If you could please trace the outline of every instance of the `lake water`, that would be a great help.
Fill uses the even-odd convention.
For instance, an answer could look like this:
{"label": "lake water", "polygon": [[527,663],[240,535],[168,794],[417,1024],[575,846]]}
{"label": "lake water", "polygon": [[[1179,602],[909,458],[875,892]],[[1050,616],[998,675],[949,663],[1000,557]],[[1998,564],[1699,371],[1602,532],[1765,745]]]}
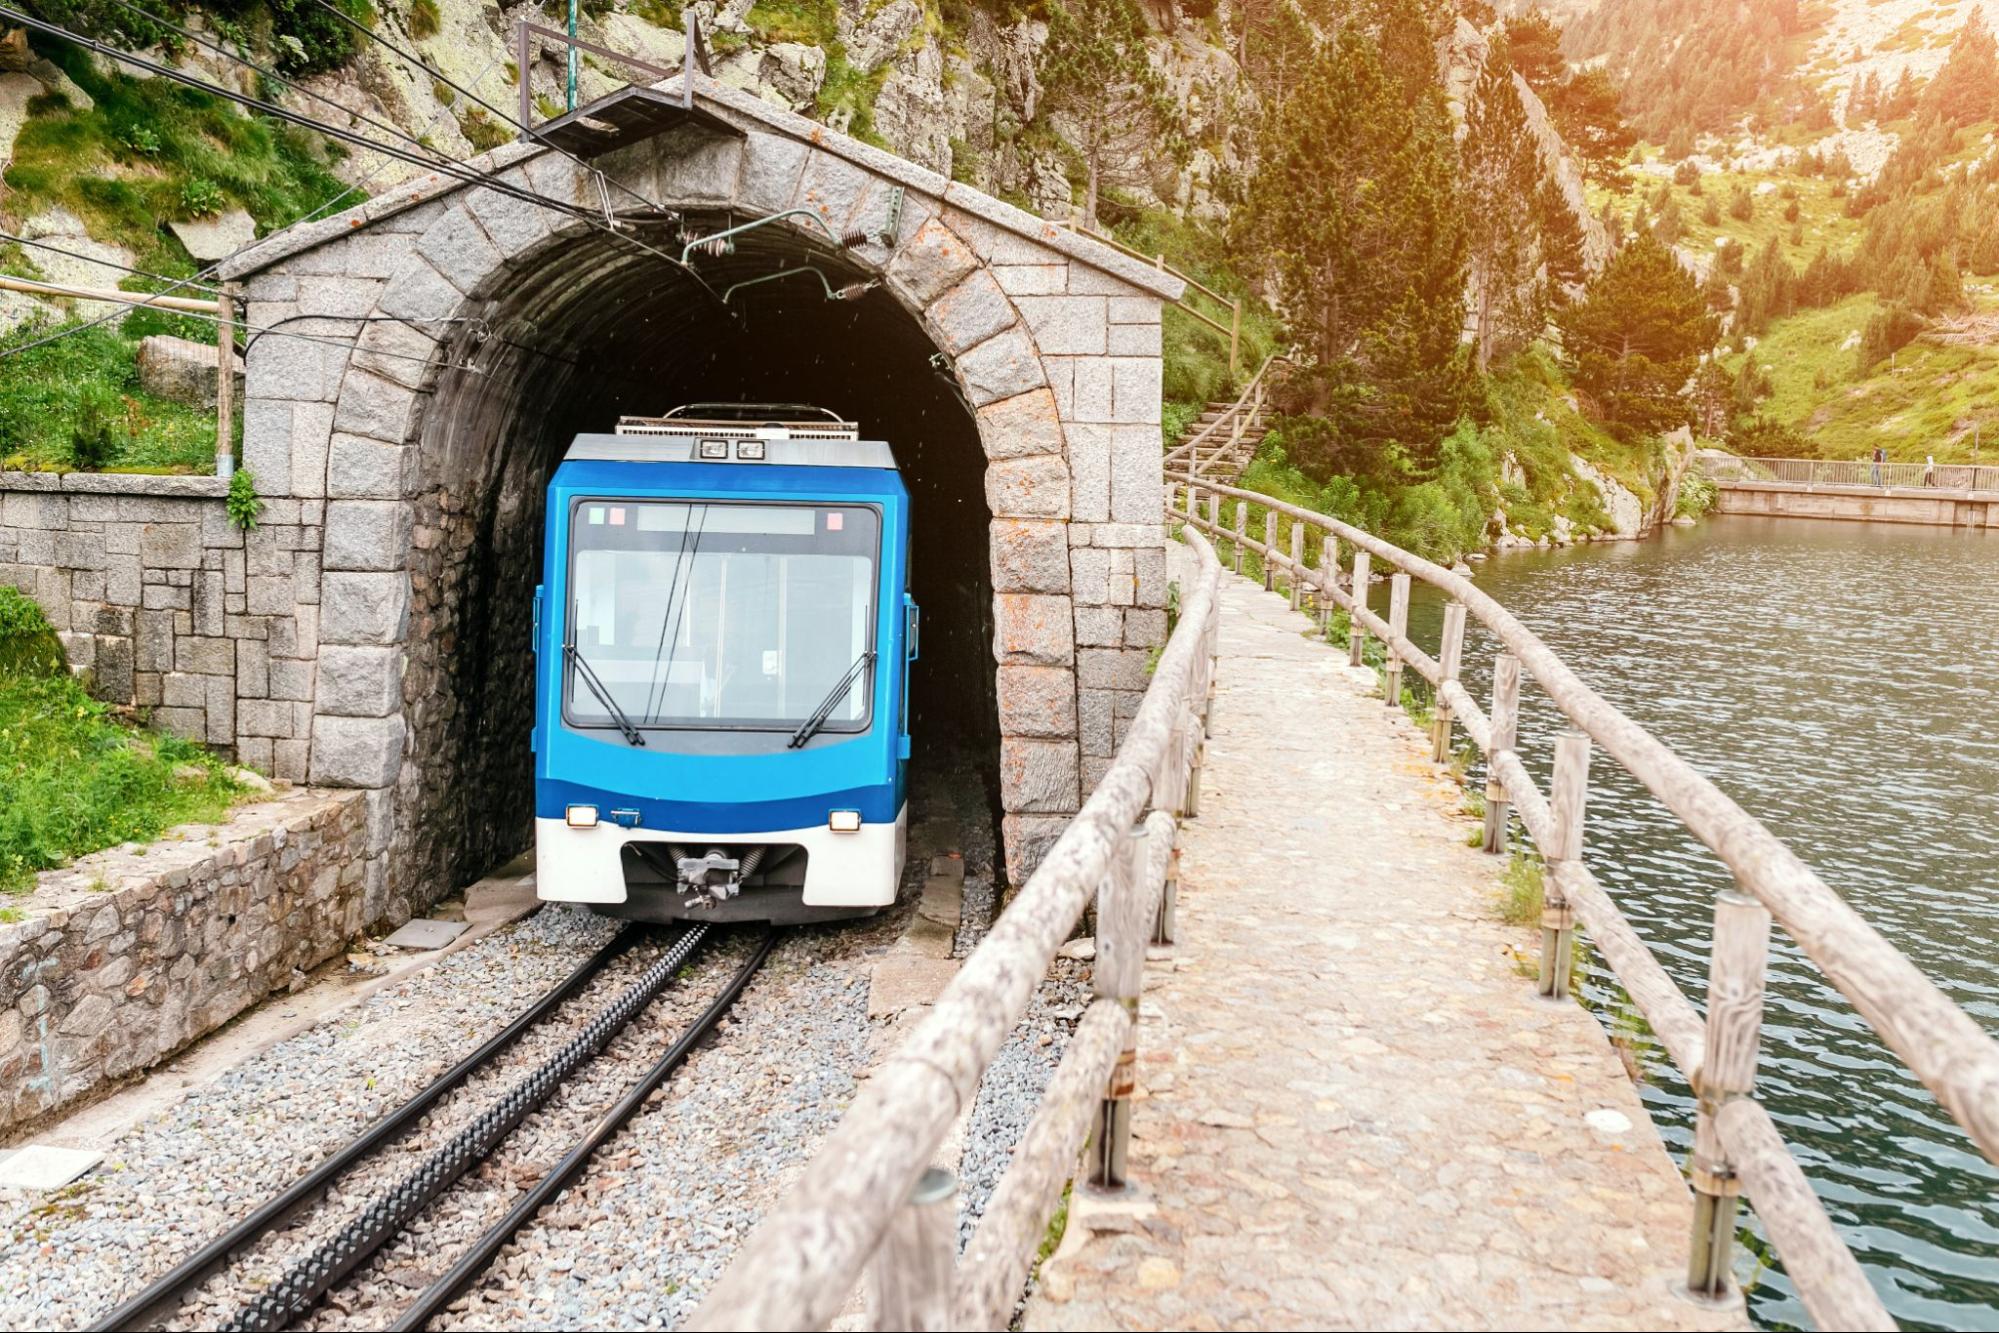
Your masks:
{"label": "lake water", "polygon": [[[1603,693],[1707,775],[1798,852],[1824,879],[1989,1031],[1999,1032],[1999,537],[1926,528],[1718,517],[1649,541],[1497,556],[1479,567],[1477,580]],[[1905,1327],[1999,1328],[1999,1174],[1778,928],[1775,935],[1758,1091],[1890,1310]],[[1702,1006],[1713,893],[1727,872],[1650,796],[1600,752],[1592,768],[1586,859],[1682,988]],[[1752,1281],[1751,1310],[1763,1326],[1810,1326],[1786,1277],[1757,1263],[1755,1239],[1736,1271]],[[1660,1055],[1644,1092],[1676,1159],[1683,1163],[1691,1135],[1691,1101]],[[1557,713],[1531,684],[1523,688],[1521,752],[1545,789]],[[1488,699],[1492,648],[1475,630],[1466,652],[1468,688]],[[1413,638],[1433,649],[1440,608],[1420,594],[1412,610]],[[1585,991],[1614,1027],[1616,998],[1600,978]]]}

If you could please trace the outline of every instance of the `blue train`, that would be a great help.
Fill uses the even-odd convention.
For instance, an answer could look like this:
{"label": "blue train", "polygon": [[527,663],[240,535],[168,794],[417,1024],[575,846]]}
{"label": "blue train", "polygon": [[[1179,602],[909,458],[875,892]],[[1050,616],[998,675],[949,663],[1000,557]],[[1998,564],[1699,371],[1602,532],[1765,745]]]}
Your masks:
{"label": "blue train", "polygon": [[547,487],[543,580],[535,595],[536,713],[534,736],[538,896],[636,919],[764,920],[785,923],[870,914],[894,901],[906,847],[909,670],[918,653],[918,611],[909,594],[909,497],[889,448],[827,411],[794,405],[691,405],[657,418],[622,418],[615,433],[577,436]]}

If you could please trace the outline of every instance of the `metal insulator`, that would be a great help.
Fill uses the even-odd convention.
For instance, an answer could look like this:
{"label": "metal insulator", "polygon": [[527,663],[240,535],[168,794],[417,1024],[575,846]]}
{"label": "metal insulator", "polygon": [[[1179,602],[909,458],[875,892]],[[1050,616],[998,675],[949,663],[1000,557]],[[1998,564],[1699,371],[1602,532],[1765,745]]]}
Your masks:
{"label": "metal insulator", "polygon": [[841,238],[842,247],[850,249],[857,248],[874,242],[875,238],[874,234],[859,228],[847,231]]}
{"label": "metal insulator", "polygon": [[718,258],[735,253],[734,238],[724,235],[696,238],[691,243],[696,253]]}

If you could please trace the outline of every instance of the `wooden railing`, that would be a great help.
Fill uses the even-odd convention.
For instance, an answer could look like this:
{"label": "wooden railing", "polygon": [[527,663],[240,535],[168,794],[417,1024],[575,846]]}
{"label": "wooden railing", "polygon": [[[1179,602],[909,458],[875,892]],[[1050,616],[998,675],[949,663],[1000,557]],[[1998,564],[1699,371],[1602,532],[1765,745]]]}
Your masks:
{"label": "wooden railing", "polygon": [[[1221,416],[1167,452],[1163,461],[1168,474],[1179,472],[1201,477],[1219,460],[1240,456],[1245,444],[1245,437],[1259,422],[1268,398],[1272,368],[1288,361],[1279,353],[1272,353]],[[1253,451],[1259,440],[1249,439],[1246,446]]]}
{"label": "wooden railing", "polygon": [[1870,460],[1838,460],[1745,457],[1700,454],[1696,462],[1704,474],[1716,482],[1754,482],[1848,489],[1930,489],[1956,492],[1999,491],[1999,466],[1971,464],[1875,463]]}
{"label": "wooden railing", "polygon": [[[1168,484],[1168,501],[1189,527],[1231,545],[1238,573],[1245,550],[1261,558],[1266,586],[1287,582],[1294,607],[1310,592],[1323,617],[1337,607],[1350,617],[1349,661],[1359,666],[1369,633],[1385,645],[1389,701],[1399,703],[1401,672],[1411,669],[1436,688],[1432,754],[1441,763],[1450,753],[1453,728],[1461,725],[1487,759],[1485,849],[1503,851],[1513,810],[1547,863],[1539,989],[1559,997],[1567,986],[1574,923],[1582,924],[1697,1095],[1696,1124],[1689,1173],[1697,1202],[1688,1285],[1709,1296],[1725,1290],[1737,1193],[1745,1189],[1813,1320],[1820,1328],[1889,1329],[1895,1326],[1754,1093],[1769,931],[1773,916],[1992,1160],[1999,1161],[1999,1045],[1765,827],[1648,732],[1591,689],[1535,635],[1469,580],[1339,520],[1253,492],[1184,477]],[[1624,767],[1733,871],[1735,885],[1717,897],[1705,1019],[1672,980],[1583,861],[1584,815],[1592,742]],[[1556,741],[1550,793],[1542,795],[1516,753],[1519,682],[1524,669],[1575,727]],[[1467,614],[1498,639],[1491,712],[1484,711],[1459,681]],[[1407,615],[1412,577],[1447,595],[1439,651],[1433,658],[1407,638]],[[1375,559],[1393,570],[1386,620],[1365,604]],[[1262,540],[1246,531],[1252,505],[1265,512]],[[1353,553],[1348,583],[1339,580],[1341,546]],[[1233,500],[1233,528],[1223,523],[1222,500]]]}
{"label": "wooden railing", "polygon": [[[1176,819],[1196,814],[1200,756],[1213,677],[1220,568],[1207,544],[1195,537],[1199,571],[1182,591],[1181,614],[1114,762],[1073,820],[910,1036],[878,1067],[790,1193],[765,1218],[693,1319],[694,1329],[819,1329],[838,1313],[866,1270],[873,1269],[875,1329],[1005,1329],[1047,1227],[1088,1139],[1090,1181],[1106,1187],[1122,1186],[1129,1130],[1140,978],[1148,941],[1170,938],[1177,878]],[[955,1181],[930,1163],[1080,918],[1093,900],[1098,912],[1091,1003],[961,1258],[956,1255]]]}

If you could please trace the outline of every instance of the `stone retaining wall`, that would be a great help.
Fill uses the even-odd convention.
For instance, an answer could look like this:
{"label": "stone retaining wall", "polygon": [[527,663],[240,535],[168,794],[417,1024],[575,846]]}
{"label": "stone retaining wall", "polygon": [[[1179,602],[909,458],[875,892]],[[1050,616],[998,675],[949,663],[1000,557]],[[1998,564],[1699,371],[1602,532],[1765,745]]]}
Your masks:
{"label": "stone retaining wall", "polygon": [[1794,484],[1730,481],[1719,483],[1715,513],[1971,528],[1999,528],[1999,496],[1981,492],[1949,494],[1908,489],[1882,491],[1864,490],[1816,489]]}
{"label": "stone retaining wall", "polygon": [[73,668],[87,673],[93,695],[109,702],[151,708],[156,724],[186,738],[232,749],[239,760],[283,780],[306,779],[317,644],[318,532],[324,503],[271,497],[255,529],[245,533],[228,522],[224,502],[228,485],[215,477],[118,474],[0,473],[0,583],[12,583],[37,600],[64,641]]}
{"label": "stone retaining wall", "polygon": [[166,1057],[292,981],[295,969],[308,969],[336,955],[354,934],[384,914],[366,886],[367,801],[362,793],[300,790],[237,809],[224,825],[184,825],[144,848],[130,845],[80,858],[70,869],[45,873],[33,894],[10,901],[0,932],[0,1129],[35,1119]]}

